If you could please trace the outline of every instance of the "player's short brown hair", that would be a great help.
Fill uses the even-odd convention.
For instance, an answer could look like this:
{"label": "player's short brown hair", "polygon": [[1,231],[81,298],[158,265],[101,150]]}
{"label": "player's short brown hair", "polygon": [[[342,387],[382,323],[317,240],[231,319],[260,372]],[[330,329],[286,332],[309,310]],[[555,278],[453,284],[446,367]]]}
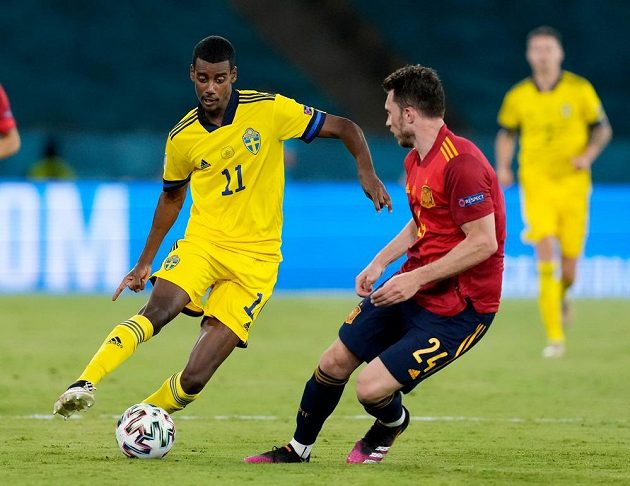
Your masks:
{"label": "player's short brown hair", "polygon": [[420,65],[407,65],[395,71],[385,78],[383,86],[386,92],[393,91],[393,99],[401,108],[412,107],[417,109],[426,116],[440,118],[444,116],[445,110],[445,96],[442,83],[436,71],[431,68]]}
{"label": "player's short brown hair", "polygon": [[528,44],[531,39],[535,37],[542,36],[547,36],[555,38],[562,47],[562,37],[559,31],[552,27],[545,25],[534,28],[528,33],[526,37],[526,44]]}

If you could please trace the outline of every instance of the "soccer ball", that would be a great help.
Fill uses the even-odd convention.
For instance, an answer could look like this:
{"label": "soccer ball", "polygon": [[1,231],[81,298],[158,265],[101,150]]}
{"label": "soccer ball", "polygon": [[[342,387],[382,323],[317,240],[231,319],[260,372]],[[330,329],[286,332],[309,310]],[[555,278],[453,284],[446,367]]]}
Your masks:
{"label": "soccer ball", "polygon": [[117,423],[116,438],[121,451],[130,458],[155,459],[164,457],[172,448],[175,438],[175,425],[168,413],[161,408],[147,403],[142,403],[131,406],[123,413]]}

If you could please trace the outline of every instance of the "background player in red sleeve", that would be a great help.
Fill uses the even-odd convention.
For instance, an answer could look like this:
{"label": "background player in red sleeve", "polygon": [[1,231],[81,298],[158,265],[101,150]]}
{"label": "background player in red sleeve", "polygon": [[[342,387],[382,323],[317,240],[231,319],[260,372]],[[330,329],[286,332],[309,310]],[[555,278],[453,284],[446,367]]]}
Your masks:
{"label": "background player in red sleeve", "polygon": [[[415,65],[400,68],[385,79],[387,125],[401,146],[411,148],[405,160],[406,186],[412,218],[397,236],[378,253],[372,261],[356,278],[356,291],[363,299],[341,326],[339,336],[321,357],[318,367],[306,385],[298,412],[295,436],[286,446],[246,458],[244,462],[306,462],[324,422],[337,405],[350,375],[363,362],[369,363],[358,375],[356,389],[358,400],[376,420],[364,437],[356,443],[347,458],[347,463],[379,463],[387,453],[395,440],[409,425],[409,413],[402,403],[402,393],[408,393],[422,381],[449,364],[475,345],[485,334],[498,309],[501,290],[505,233],[505,210],[503,197],[494,171],[484,156],[473,143],[452,133],[444,123],[444,93],[438,74],[430,68]],[[375,291],[373,287],[387,266],[405,253],[407,258],[400,271]]]}
{"label": "background player in red sleeve", "polygon": [[20,137],[17,129],[16,122],[11,111],[9,100],[1,84],[0,85],[0,159],[6,158],[16,153],[20,147]]}

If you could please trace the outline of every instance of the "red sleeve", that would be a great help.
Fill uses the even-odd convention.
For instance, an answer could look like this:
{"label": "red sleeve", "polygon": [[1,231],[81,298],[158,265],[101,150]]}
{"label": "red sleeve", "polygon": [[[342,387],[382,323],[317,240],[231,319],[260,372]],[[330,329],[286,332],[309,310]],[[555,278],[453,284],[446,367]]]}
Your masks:
{"label": "red sleeve", "polygon": [[0,133],[7,133],[16,126],[15,120],[12,114],[8,98],[2,86],[0,84]]}
{"label": "red sleeve", "polygon": [[491,168],[488,163],[468,154],[462,154],[452,159],[445,168],[445,191],[450,197],[449,205],[452,217],[455,223],[460,226],[468,222],[479,219],[494,212],[494,204],[491,193],[492,181]]}

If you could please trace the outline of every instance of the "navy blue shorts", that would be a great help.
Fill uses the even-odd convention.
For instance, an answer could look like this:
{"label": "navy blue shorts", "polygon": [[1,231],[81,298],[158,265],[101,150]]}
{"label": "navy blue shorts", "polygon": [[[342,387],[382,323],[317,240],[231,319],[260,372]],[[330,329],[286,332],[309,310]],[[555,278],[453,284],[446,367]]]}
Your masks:
{"label": "navy blue shorts", "polygon": [[495,313],[481,314],[475,311],[471,304],[459,314],[451,317],[441,316],[428,311],[413,300],[409,300],[387,307],[375,307],[368,296],[352,311],[340,329],[339,334],[340,339],[349,350],[360,359],[368,363],[378,356],[396,380],[403,385],[402,392],[407,393],[425,379],[446,366],[470,349],[483,337],[494,318]]}

